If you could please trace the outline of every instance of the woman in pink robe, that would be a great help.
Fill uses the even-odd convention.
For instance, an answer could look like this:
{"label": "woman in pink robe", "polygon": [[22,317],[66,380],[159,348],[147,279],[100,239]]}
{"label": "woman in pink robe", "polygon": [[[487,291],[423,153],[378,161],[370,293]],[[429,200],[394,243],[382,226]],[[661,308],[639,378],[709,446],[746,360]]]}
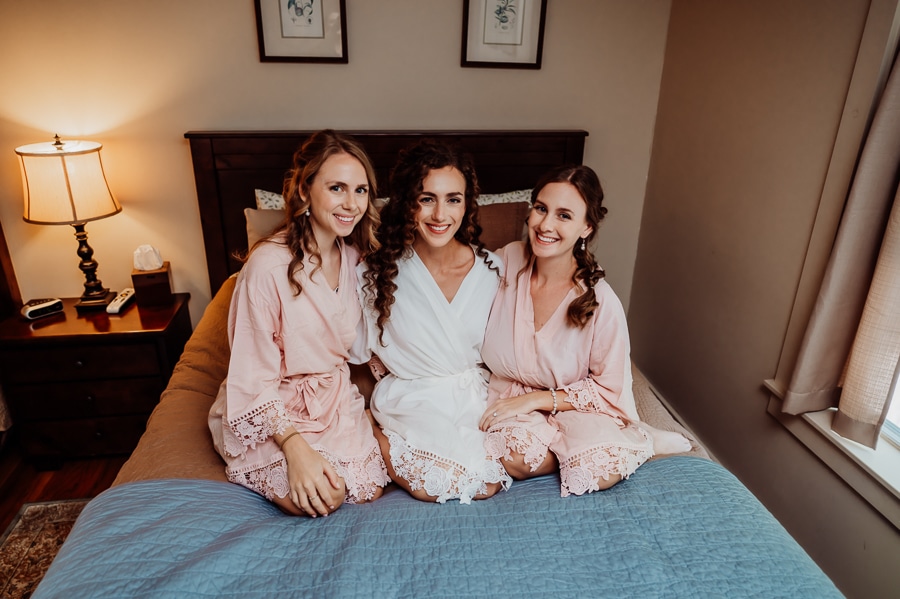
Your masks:
{"label": "woman in pink robe", "polygon": [[345,501],[364,502],[378,498],[389,479],[360,394],[351,382],[347,362],[361,316],[355,275],[360,252],[374,249],[378,215],[371,201],[375,194],[373,168],[361,147],[350,139],[328,130],[313,135],[294,156],[294,169],[285,186],[286,224],[254,247],[238,276],[229,314],[228,331],[232,352],[227,377],[210,412],[209,423],[215,447],[225,460],[228,479],[256,491],[291,515],[327,516]]}
{"label": "woman in pink robe", "polygon": [[[587,246],[605,214],[602,189],[595,173],[587,166],[567,166],[548,172],[533,190],[531,211],[527,222],[528,242],[513,242],[498,252],[505,266],[505,281],[494,300],[481,355],[491,372],[488,405],[479,425],[487,432],[488,451],[505,455],[503,464],[515,480],[560,471],[562,497],[609,488],[632,473],[654,454],[654,431],[640,422],[633,397],[628,330],[624,310]],[[687,439],[669,439],[678,447],[689,446]]]}

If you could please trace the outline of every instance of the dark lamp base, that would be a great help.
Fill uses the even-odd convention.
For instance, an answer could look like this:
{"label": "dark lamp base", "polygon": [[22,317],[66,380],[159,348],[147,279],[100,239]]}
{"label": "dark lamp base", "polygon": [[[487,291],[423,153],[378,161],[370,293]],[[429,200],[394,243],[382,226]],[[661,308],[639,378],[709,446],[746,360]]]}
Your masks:
{"label": "dark lamp base", "polygon": [[107,291],[105,294],[89,297],[82,296],[75,305],[76,310],[78,313],[89,312],[100,310],[105,310],[106,308],[117,295],[115,291]]}

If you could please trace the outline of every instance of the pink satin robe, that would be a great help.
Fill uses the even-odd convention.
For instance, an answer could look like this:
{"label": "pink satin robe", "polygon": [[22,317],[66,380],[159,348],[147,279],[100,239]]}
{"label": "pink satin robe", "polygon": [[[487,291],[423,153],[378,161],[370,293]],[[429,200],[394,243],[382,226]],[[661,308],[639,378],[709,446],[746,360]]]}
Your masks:
{"label": "pink satin robe", "polygon": [[489,388],[488,406],[500,398],[512,397],[536,390],[557,389],[560,402],[569,401],[576,409],[554,415],[536,411],[500,422],[490,429],[487,442],[491,451],[515,451],[524,455],[526,463],[534,469],[541,464],[549,448],[560,461],[561,495],[580,494],[598,489],[597,480],[614,474],[626,478],[653,454],[653,442],[646,432],[633,423],[639,423],[631,385],[630,344],[624,311],[619,300],[604,279],[595,286],[599,305],[585,328],[572,327],[567,320],[567,308],[581,290],[572,289],[541,329],[536,332],[531,294],[531,266],[519,274],[526,262],[523,242],[513,242],[498,252],[505,264],[504,276],[508,284],[501,286],[493,304],[481,356],[492,373]]}
{"label": "pink satin robe", "polygon": [[286,274],[291,255],[285,244],[265,243],[256,248],[239,274],[229,312],[228,331],[232,352],[227,376],[210,411],[209,424],[216,448],[226,462],[227,478],[271,499],[289,494],[286,460],[272,437],[292,425],[314,449],[327,459],[346,483],[348,503],[370,499],[376,490],[389,482],[380,450],[364,410],[364,400],[350,378],[347,362],[361,316],[357,291],[356,266],[359,260],[358,251],[341,243],[342,260],[338,290],[330,289],[321,270],[313,273],[315,266],[306,259],[299,275],[303,290],[299,296],[295,295]]}

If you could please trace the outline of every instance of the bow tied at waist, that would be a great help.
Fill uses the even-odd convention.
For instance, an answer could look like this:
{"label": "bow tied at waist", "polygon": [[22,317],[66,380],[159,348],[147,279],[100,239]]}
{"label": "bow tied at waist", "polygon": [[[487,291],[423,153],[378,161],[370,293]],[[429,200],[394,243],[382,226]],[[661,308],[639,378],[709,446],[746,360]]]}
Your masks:
{"label": "bow tied at waist", "polygon": [[456,375],[458,384],[461,388],[468,389],[475,387],[480,387],[488,382],[488,376],[486,371],[479,367],[468,369]]}
{"label": "bow tied at waist", "polygon": [[313,374],[302,377],[295,384],[295,392],[289,400],[285,402],[285,406],[289,413],[298,413],[305,409],[309,416],[310,420],[317,421],[324,412],[322,403],[318,398],[320,389],[331,387],[334,383],[334,377],[332,373],[325,373],[321,374]]}

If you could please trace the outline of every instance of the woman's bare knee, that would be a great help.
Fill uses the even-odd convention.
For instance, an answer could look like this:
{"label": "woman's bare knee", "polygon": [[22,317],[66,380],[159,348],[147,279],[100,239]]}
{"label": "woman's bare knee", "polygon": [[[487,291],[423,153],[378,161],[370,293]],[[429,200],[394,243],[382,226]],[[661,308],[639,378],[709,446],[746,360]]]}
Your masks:
{"label": "woman's bare knee", "polygon": [[283,497],[276,497],[271,500],[284,514],[292,516],[304,516],[308,515],[294,504],[289,495]]}
{"label": "woman's bare knee", "polygon": [[605,479],[599,476],[596,482],[599,490],[605,490],[610,488],[622,480],[622,475],[610,475],[608,479]]}
{"label": "woman's bare knee", "polygon": [[485,493],[478,494],[474,496],[474,499],[479,500],[486,499],[491,497],[497,493],[502,489],[502,483],[486,483],[486,489],[487,489]]}
{"label": "woman's bare knee", "polygon": [[548,450],[541,464],[538,467],[533,469],[531,465],[525,462],[525,458],[523,454],[512,452],[510,458],[503,459],[503,464],[508,473],[516,480],[523,480],[555,472],[558,468],[558,463],[555,455]]}
{"label": "woman's bare knee", "polygon": [[365,499],[361,499],[356,502],[358,504],[369,503],[379,498],[383,495],[384,489],[381,487],[377,487],[370,498]]}

